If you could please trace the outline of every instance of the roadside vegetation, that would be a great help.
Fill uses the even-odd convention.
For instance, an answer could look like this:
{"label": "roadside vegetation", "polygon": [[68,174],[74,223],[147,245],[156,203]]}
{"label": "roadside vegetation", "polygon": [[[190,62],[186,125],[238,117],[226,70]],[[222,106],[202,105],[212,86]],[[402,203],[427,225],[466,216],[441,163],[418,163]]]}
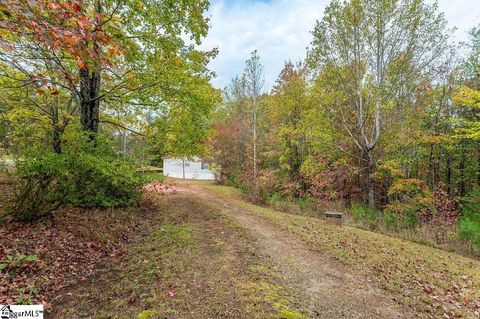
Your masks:
{"label": "roadside vegetation", "polygon": [[[114,1],[40,0],[0,2],[0,264],[0,304],[43,304],[50,311],[52,300],[64,287],[93,275],[101,265],[117,262],[131,238],[144,233],[157,211],[145,195],[145,184],[154,181],[159,184],[165,179],[162,174],[148,172],[148,167],[168,152],[180,156],[187,156],[202,148],[208,129],[207,123],[219,95],[209,82],[213,75],[206,65],[216,54],[216,50],[202,51],[198,48],[209,29],[208,18],[204,15],[209,7],[209,1]],[[158,141],[170,151],[158,150]]]}
{"label": "roadside vegetation", "polygon": [[156,212],[156,205],[148,199],[143,199],[137,207],[119,209],[85,208],[70,207],[59,209],[47,217],[40,218],[35,222],[26,223],[10,222],[0,225],[1,236],[0,241],[0,281],[1,285],[0,296],[0,304],[43,304],[46,310],[50,310],[52,306],[52,299],[65,287],[75,282],[83,280],[93,275],[101,264],[115,263],[125,252],[125,247],[132,238],[147,231],[148,226]]}
{"label": "roadside vegetation", "polygon": [[[219,95],[210,83],[212,74],[206,66],[217,50],[203,51],[196,49],[208,31],[208,19],[204,15],[209,6],[208,1],[179,2],[159,1],[145,3],[141,1],[40,1],[31,2],[14,1],[0,5],[0,133],[2,158],[9,158],[9,175],[14,186],[11,205],[5,209],[2,218],[8,221],[32,222],[49,215],[61,208],[75,207],[86,208],[109,208],[134,207],[140,203],[146,174],[137,174],[138,167],[157,163],[155,159],[167,154],[189,156],[202,148],[209,118]],[[156,148],[157,140],[169,151]]]}

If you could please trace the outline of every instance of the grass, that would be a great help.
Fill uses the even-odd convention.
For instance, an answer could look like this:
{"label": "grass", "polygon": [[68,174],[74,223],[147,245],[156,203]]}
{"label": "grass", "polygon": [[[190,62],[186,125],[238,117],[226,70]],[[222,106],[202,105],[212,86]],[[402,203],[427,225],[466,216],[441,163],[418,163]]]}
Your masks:
{"label": "grass", "polygon": [[82,312],[84,317],[99,318],[134,318],[145,319],[168,318],[253,318],[298,319],[307,318],[295,298],[293,292],[286,288],[269,265],[269,260],[261,256],[256,249],[254,241],[243,228],[221,213],[218,209],[198,200],[179,196],[160,197],[156,199],[158,206],[157,213],[151,223],[151,228],[133,242],[122,262],[117,265],[106,265],[103,273],[88,281],[79,283],[66,289],[66,293],[53,304],[56,311],[52,314],[52,318],[68,318],[78,316]]}
{"label": "grass", "polygon": [[0,161],[7,160],[12,160],[14,159],[13,155],[9,154],[2,154],[4,155],[0,155]]}
{"label": "grass", "polygon": [[[459,254],[463,256],[480,260],[480,253],[474,246],[473,241],[465,238],[460,235],[457,225],[440,225],[436,224],[426,225],[418,225],[411,218],[405,217],[401,218],[393,213],[387,213],[377,210],[371,210],[364,205],[356,205],[348,209],[340,202],[315,202],[304,199],[286,199],[274,194],[267,201],[265,206],[278,211],[297,215],[324,219],[324,211],[330,210],[343,212],[343,222],[349,226],[366,230],[378,232],[386,235],[400,238],[424,245]],[[216,184],[217,191],[225,194],[230,193],[238,198],[243,197],[242,193],[238,189]],[[207,188],[213,184],[203,182]]]}
{"label": "grass", "polygon": [[474,248],[472,242],[460,236],[457,225],[446,225],[442,223],[421,225],[418,224],[415,215],[408,215],[404,216],[389,212],[384,212],[377,210],[372,210],[364,205],[354,205],[345,213],[346,224],[366,230],[370,230],[397,237],[425,245],[460,254],[464,256],[479,259],[480,255]]}
{"label": "grass", "polygon": [[338,226],[327,223],[319,219],[285,213],[247,203],[241,199],[239,192],[235,189],[227,187],[204,183],[202,186],[237,205],[271,222],[311,245],[312,249],[320,250],[337,259],[395,294],[401,302],[411,306],[425,317],[476,318],[480,317],[480,261],[468,258],[452,253],[381,234],[347,226]]}

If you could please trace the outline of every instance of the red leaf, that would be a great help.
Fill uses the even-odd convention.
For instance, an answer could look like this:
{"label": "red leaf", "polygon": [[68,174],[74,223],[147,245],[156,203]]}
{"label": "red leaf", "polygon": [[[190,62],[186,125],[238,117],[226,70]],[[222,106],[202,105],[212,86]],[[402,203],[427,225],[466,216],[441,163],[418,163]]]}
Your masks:
{"label": "red leaf", "polygon": [[15,49],[15,46],[14,46],[10,44],[4,43],[2,46],[3,49],[7,51],[11,51]]}

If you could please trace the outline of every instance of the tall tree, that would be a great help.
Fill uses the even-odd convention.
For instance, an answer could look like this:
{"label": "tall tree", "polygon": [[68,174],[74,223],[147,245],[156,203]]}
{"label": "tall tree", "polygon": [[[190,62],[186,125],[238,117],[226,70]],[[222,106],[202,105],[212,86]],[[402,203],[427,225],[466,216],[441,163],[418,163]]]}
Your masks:
{"label": "tall tree", "polygon": [[[444,52],[447,41],[446,22],[442,14],[438,12],[436,4],[431,5],[422,0],[353,0],[345,1],[333,0],[327,8],[324,17],[316,26],[313,32],[314,38],[308,54],[310,66],[318,73],[328,65],[338,79],[339,89],[346,94],[348,101],[340,107],[336,103],[329,106],[329,111],[341,124],[356,146],[363,154],[367,169],[367,183],[368,203],[371,208],[375,207],[375,183],[374,176],[377,161],[375,150],[381,141],[383,127],[387,111],[402,109],[398,97],[405,94],[405,90],[415,90],[411,83],[419,73],[428,71],[429,66]],[[354,114],[354,120],[348,117]]]}
{"label": "tall tree", "polygon": [[257,176],[258,165],[257,158],[257,105],[260,94],[261,95],[264,82],[263,71],[263,67],[260,61],[260,57],[255,49],[251,54],[250,59],[246,61],[246,65],[244,73],[244,77],[246,82],[247,91],[252,102],[253,122],[252,126],[253,136],[253,176],[255,180]]}
{"label": "tall tree", "polygon": [[244,77],[236,76],[231,81],[225,88],[222,93],[223,103],[219,104],[215,114],[213,126],[215,133],[210,142],[212,156],[221,168],[220,181],[228,180],[226,179],[237,181],[244,170],[249,168],[251,164],[248,159],[250,158],[249,151],[252,139],[251,120],[251,104],[247,93],[245,79]]}
{"label": "tall tree", "polygon": [[301,183],[301,171],[302,165],[309,154],[309,147],[307,137],[309,134],[308,129],[311,124],[307,116],[311,106],[306,75],[304,67],[301,63],[296,65],[287,61],[279,76],[268,100],[267,117],[272,133],[272,141],[279,141],[279,143],[272,143],[272,149],[278,149],[278,161],[283,170],[288,172],[288,179]]}
{"label": "tall tree", "polygon": [[476,175],[476,185],[480,187],[480,27],[475,27],[470,32],[470,40],[468,44],[469,51],[463,66],[464,78],[463,85],[458,89],[454,98],[455,103],[461,107],[461,122],[462,126],[457,129],[457,132],[464,141],[472,141],[476,144],[475,151],[477,160]]}

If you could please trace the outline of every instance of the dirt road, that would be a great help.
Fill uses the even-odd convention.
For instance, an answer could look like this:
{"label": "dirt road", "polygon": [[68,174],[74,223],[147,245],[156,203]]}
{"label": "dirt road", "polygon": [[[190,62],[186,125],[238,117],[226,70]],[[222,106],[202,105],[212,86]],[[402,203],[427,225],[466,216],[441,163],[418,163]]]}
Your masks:
{"label": "dirt road", "polygon": [[345,226],[331,225],[317,219],[280,212],[250,204],[241,199],[236,190],[207,183],[176,180],[167,182],[164,186],[146,188],[157,208],[153,209],[148,225],[131,241],[122,258],[100,266],[98,273],[88,279],[68,286],[53,302],[54,312],[46,318],[138,318],[143,319],[176,318],[194,319],[219,318],[244,319],[372,318],[478,318],[480,313],[480,265],[478,261],[429,247],[376,233]]}
{"label": "dirt road", "polygon": [[261,252],[271,258],[289,285],[307,298],[306,305],[312,313],[321,318],[412,318],[411,310],[394,303],[394,298],[385,291],[375,287],[367,280],[361,276],[352,272],[336,260],[318,251],[313,251],[303,242],[272,224],[252,214],[247,210],[222,199],[194,183],[182,181],[176,182],[178,192],[190,194],[215,206],[220,208],[222,212],[232,218],[248,230],[260,244]]}

